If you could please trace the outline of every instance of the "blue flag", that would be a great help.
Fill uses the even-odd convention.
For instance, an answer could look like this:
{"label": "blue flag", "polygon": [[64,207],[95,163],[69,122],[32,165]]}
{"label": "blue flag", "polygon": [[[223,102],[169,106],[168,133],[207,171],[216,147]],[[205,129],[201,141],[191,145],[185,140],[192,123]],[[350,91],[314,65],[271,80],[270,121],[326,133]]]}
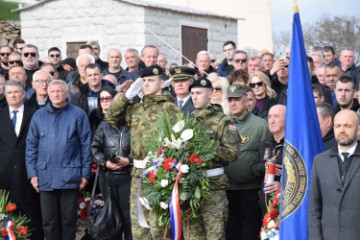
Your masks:
{"label": "blue flag", "polygon": [[304,240],[308,239],[308,205],[310,181],[313,157],[322,151],[323,145],[312,89],[305,50],[299,14],[296,7],[293,19],[293,25],[289,69],[288,91],[287,102],[286,122],[285,139],[283,161],[283,170],[281,182],[281,197],[280,216],[281,220],[280,227],[280,240]]}

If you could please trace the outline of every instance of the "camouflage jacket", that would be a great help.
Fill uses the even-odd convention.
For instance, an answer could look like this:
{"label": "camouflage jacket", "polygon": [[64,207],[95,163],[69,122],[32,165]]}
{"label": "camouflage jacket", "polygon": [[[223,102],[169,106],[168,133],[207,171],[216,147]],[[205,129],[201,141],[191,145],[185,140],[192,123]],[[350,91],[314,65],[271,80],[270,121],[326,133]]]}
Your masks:
{"label": "camouflage jacket", "polygon": [[[157,127],[157,121],[167,112],[171,115],[175,115],[180,111],[172,101],[171,97],[163,95],[161,96],[144,96],[141,102],[131,105],[124,95],[113,102],[105,115],[105,120],[112,124],[116,124],[119,117],[126,110],[126,121],[131,130],[131,152],[130,156],[134,159],[139,160],[143,160],[147,154],[144,147],[146,142],[153,136],[153,134]],[[133,176],[138,177],[140,176],[143,170],[139,169],[133,168]]]}
{"label": "camouflage jacket", "polygon": [[198,123],[199,127],[203,127],[211,139],[214,140],[216,149],[216,154],[215,158],[213,162],[208,168],[211,169],[226,166],[231,162],[236,160],[239,154],[240,144],[241,141],[234,122],[233,119],[223,113],[221,106],[213,104],[204,110],[195,110],[192,115],[193,119],[194,117]]}

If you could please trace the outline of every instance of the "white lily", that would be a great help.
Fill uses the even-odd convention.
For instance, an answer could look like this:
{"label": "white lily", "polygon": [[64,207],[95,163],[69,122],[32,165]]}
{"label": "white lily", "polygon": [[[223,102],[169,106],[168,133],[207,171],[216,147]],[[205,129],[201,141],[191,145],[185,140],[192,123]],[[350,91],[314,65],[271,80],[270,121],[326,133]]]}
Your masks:
{"label": "white lily", "polygon": [[186,141],[190,140],[193,136],[193,130],[191,129],[187,129],[182,132],[180,137],[182,141],[186,142]]}
{"label": "white lily", "polygon": [[173,126],[172,130],[176,133],[180,132],[184,127],[185,126],[185,122],[182,120],[178,122]]}
{"label": "white lily", "polygon": [[182,164],[180,167],[179,171],[181,171],[183,173],[188,173],[189,169],[189,166],[186,164]]}
{"label": "white lily", "polygon": [[160,207],[164,209],[167,209],[168,208],[168,204],[164,202],[160,202]]}
{"label": "white lily", "polygon": [[140,203],[146,208],[146,209],[151,210],[151,208],[147,199],[148,198],[143,197],[139,198]]}

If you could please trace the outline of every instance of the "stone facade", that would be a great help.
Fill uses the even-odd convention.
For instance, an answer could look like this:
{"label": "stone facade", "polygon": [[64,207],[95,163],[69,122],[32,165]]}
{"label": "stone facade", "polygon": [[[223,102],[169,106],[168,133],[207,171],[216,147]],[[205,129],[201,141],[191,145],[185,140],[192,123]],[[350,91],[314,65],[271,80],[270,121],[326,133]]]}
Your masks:
{"label": "stone facade", "polygon": [[181,53],[181,26],[200,27],[208,29],[208,50],[220,55],[223,42],[237,36],[237,19],[229,17],[213,15],[198,11],[184,11],[168,8],[163,4],[148,5],[146,1],[116,0],[105,0],[101,1],[93,0],[54,0],[48,1],[20,10],[20,17],[22,25],[22,37],[26,42],[38,45],[41,57],[46,58],[47,50],[54,46],[59,47],[65,54],[67,42],[79,42],[94,39],[98,40],[102,48],[101,58],[106,59],[106,51],[112,47],[117,47],[123,52],[128,48],[134,48],[140,51],[145,44],[154,44],[164,53],[168,56],[169,62],[180,63],[181,57],[144,28],[149,29],[158,35]]}
{"label": "stone facade", "polygon": [[12,47],[12,43],[14,40],[15,39],[20,37],[21,35],[21,30],[20,21],[0,21],[0,46],[7,45],[8,45]]}

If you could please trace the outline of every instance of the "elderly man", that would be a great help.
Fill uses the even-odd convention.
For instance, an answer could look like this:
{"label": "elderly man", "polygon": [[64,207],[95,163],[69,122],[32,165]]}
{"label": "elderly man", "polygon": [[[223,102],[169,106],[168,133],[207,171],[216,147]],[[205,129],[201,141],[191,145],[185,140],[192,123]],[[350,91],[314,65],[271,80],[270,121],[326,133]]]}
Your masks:
{"label": "elderly man", "polygon": [[226,41],[223,45],[224,60],[221,62],[217,69],[218,74],[223,77],[228,77],[230,73],[234,70],[232,63],[235,51],[236,51],[236,46],[235,42],[231,41]]}
{"label": "elderly man", "polygon": [[111,74],[115,76],[117,79],[118,84],[122,84],[126,82],[124,81],[131,80],[131,77],[127,71],[121,67],[122,57],[120,50],[116,48],[112,48],[108,51],[107,58],[108,64],[108,68],[102,71],[102,74],[105,75]]}
{"label": "elderly man", "polygon": [[241,50],[236,50],[238,51],[235,51],[233,59],[233,63],[234,71],[243,70],[247,71],[247,61],[248,56],[246,52]]}
{"label": "elderly man", "polygon": [[125,59],[127,66],[128,67],[124,70],[128,71],[132,79],[134,80],[138,77],[139,73],[139,64],[140,60],[138,51],[136,49],[130,48],[126,50],[125,55]]}
{"label": "elderly man", "polygon": [[35,45],[29,44],[28,44],[23,48],[22,53],[22,60],[23,66],[25,70],[27,76],[27,80],[26,81],[28,86],[31,86],[32,82],[32,77],[35,71],[36,73],[37,69],[38,71],[40,66],[38,49]]}
{"label": "elderly man", "polygon": [[24,68],[18,65],[10,67],[9,72],[9,80],[16,80],[21,82],[23,86],[26,91],[26,99],[29,99],[32,95],[34,93],[34,89],[30,86],[32,85],[27,85],[27,77],[26,72]]}
{"label": "elderly man", "polygon": [[91,145],[91,133],[88,119],[85,112],[69,103],[67,99],[68,91],[67,84],[61,80],[53,80],[48,87],[48,93],[51,103],[37,111],[34,115],[30,125],[29,132],[26,143],[26,167],[28,177],[34,189],[40,193],[40,199],[43,223],[43,228],[46,239],[58,240],[67,239],[75,239],[76,231],[77,207],[78,191],[84,188],[90,178],[91,162],[90,143]]}
{"label": "elderly man", "polygon": [[270,134],[265,120],[252,114],[247,107],[247,94],[246,89],[239,84],[234,84],[227,89],[227,95],[229,103],[230,115],[234,120],[241,139],[240,151],[237,160],[231,163],[225,168],[225,172],[229,180],[229,184],[227,190],[227,196],[229,203],[229,217],[227,222],[226,239],[256,239],[260,231],[261,215],[261,210],[258,205],[258,192],[260,189],[261,181],[251,173],[251,165],[253,158],[258,154],[258,143],[265,140]]}
{"label": "elderly man", "polygon": [[179,66],[181,67],[175,67],[170,69],[170,73],[172,76],[172,86],[174,90],[175,95],[176,95],[175,99],[175,103],[183,113],[187,113],[190,115],[195,109],[191,96],[191,93],[189,89],[190,85],[194,82],[194,78],[197,78],[196,71],[195,69],[189,67],[183,66]]}
{"label": "elderly man", "polygon": [[31,230],[31,235],[30,239],[35,240],[44,240],[42,226],[39,195],[35,192],[27,178],[25,162],[25,155],[26,139],[30,123],[34,110],[24,104],[25,92],[22,84],[14,80],[8,80],[5,85],[5,95],[7,100],[8,106],[0,110],[0,169],[0,189],[4,189],[9,191],[11,201],[16,204],[21,213],[26,215],[30,221],[28,226]]}
{"label": "elderly man", "polygon": [[248,64],[247,69],[248,67],[248,72],[249,76],[256,71],[262,71],[263,69],[262,63],[262,59],[260,57],[256,57],[256,56],[254,57],[250,57],[248,61]]}
{"label": "elderly man", "polygon": [[359,117],[354,111],[348,110],[343,110],[335,115],[334,122],[334,133],[337,144],[330,149],[314,157],[310,187],[308,223],[309,235],[310,239],[324,239],[328,240],[351,239],[358,239],[360,232],[357,220],[360,214],[360,208],[359,204],[360,198],[359,186],[360,182],[360,145],[357,137],[360,133],[360,124]]}
{"label": "elderly man", "polygon": [[206,75],[217,71],[211,66],[210,56],[209,52],[205,51],[201,51],[197,53],[196,63],[197,67],[194,68],[198,71],[197,72],[198,76],[201,77],[206,76]]}
{"label": "elderly man", "polygon": [[101,52],[100,46],[97,40],[90,40],[86,42],[86,45],[90,45],[91,46],[93,50],[93,54],[95,59],[95,63],[99,65],[102,71],[108,68],[108,63],[102,60],[101,60],[100,56],[100,52]]}
{"label": "elderly man", "polygon": [[50,101],[48,97],[48,86],[52,79],[51,75],[48,71],[44,70],[39,70],[34,73],[33,78],[32,86],[35,91],[30,98],[26,103],[28,106],[36,110],[43,107],[47,105]]}
{"label": "elderly man", "polygon": [[[85,71],[86,66],[92,63],[93,65],[95,62],[95,60],[93,56],[89,54],[82,54],[78,56],[76,60],[77,70],[76,69],[77,74],[68,74],[67,80],[69,80],[69,84],[70,98],[74,94],[78,92],[79,92],[79,88],[87,83],[87,81]],[[69,77],[69,76],[71,76],[70,80]]]}

